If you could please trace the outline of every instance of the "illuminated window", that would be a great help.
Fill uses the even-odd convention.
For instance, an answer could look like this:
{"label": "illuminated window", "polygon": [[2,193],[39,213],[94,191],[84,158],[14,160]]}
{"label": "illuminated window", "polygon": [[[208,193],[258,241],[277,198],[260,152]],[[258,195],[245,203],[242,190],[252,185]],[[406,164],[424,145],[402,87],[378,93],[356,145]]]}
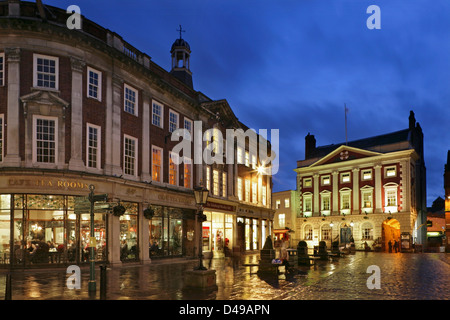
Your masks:
{"label": "illuminated window", "polygon": [[312,240],[313,238],[313,231],[312,226],[308,224],[309,225],[306,225],[304,230],[305,240]]}
{"label": "illuminated window", "polygon": [[152,179],[153,181],[162,182],[162,159],[163,155],[162,153],[162,149],[154,146],[152,146]]}
{"label": "illuminated window", "polygon": [[219,171],[217,170],[213,170],[213,195],[219,195]]}
{"label": "illuminated window", "polygon": [[0,162],[3,161],[4,149],[3,147],[4,143],[4,138],[3,140],[4,134],[4,116],[2,113],[0,116]]}
{"label": "illuminated window", "polygon": [[362,173],[362,180],[371,180],[372,178],[372,171],[371,169],[369,170],[363,170]]}
{"label": "illuminated window", "polygon": [[228,173],[224,172],[222,174],[222,195],[223,197],[227,197],[227,174]]}
{"label": "illuminated window", "polygon": [[178,155],[172,152],[169,152],[169,184],[174,185],[178,185]]}
{"label": "illuminated window", "polygon": [[324,176],[321,178],[322,184],[323,185],[330,185],[330,176]]}
{"label": "illuminated window", "polygon": [[304,178],[303,181],[303,187],[311,187],[312,185],[312,178]]}
{"label": "illuminated window", "polygon": [[186,188],[192,188],[192,160],[189,158],[184,158],[184,178],[183,176],[184,186]]}
{"label": "illuminated window", "polygon": [[262,186],[262,191],[261,189],[262,197],[262,205],[266,206],[267,204],[267,190],[266,186]]}
{"label": "illuminated window", "polygon": [[245,166],[247,166],[247,168],[250,164],[249,152],[247,150],[245,153]]}
{"label": "illuminated window", "polygon": [[322,193],[321,196],[321,211],[330,211],[330,193]]}
{"label": "illuminated window", "polygon": [[242,178],[238,178],[237,181],[237,190],[238,198],[241,202],[243,199],[243,182]]}
{"label": "illuminated window", "polygon": [[373,238],[373,227],[371,223],[367,222],[366,222],[361,226],[362,236],[362,240],[372,240]]}
{"label": "illuminated window", "polygon": [[363,209],[369,209],[373,207],[372,196],[372,190],[364,190],[366,191],[362,191],[362,201],[363,201],[362,205]]}
{"label": "illuminated window", "polygon": [[279,209],[281,206],[281,200],[276,200],[275,204],[276,202],[276,209]]}
{"label": "illuminated window", "polygon": [[342,183],[346,183],[350,182],[350,173],[342,173],[341,176],[341,181]]}
{"label": "illuminated window", "polygon": [[253,155],[252,153],[251,158],[252,169],[256,169],[257,164],[257,160],[256,155]]}
{"label": "illuminated window", "polygon": [[206,188],[209,190],[211,190],[211,168],[208,166],[206,166]]}
{"label": "illuminated window", "polygon": [[289,208],[290,206],[290,200],[291,199],[287,198],[285,200],[285,208]]}
{"label": "illuminated window", "polygon": [[278,217],[278,224],[279,228],[285,228],[286,218],[285,219],[285,214],[279,214]]}
{"label": "illuminated window", "polygon": [[238,147],[237,150],[237,163],[240,164],[244,164],[244,156],[243,149],[240,147]]}
{"label": "illuminated window", "polygon": [[386,167],[385,170],[385,176],[388,177],[395,177],[396,175],[396,166],[392,166],[390,167]]}
{"label": "illuminated window", "polygon": [[250,180],[246,179],[245,182],[245,200],[246,202],[250,202],[250,194],[251,190],[250,185],[251,185]]}
{"label": "illuminated window", "polygon": [[312,195],[310,194],[306,194],[308,195],[303,195],[303,212],[306,213],[311,213],[312,211]]}
{"label": "illuminated window", "polygon": [[252,201],[253,203],[257,203],[257,182],[253,182],[252,185]]}

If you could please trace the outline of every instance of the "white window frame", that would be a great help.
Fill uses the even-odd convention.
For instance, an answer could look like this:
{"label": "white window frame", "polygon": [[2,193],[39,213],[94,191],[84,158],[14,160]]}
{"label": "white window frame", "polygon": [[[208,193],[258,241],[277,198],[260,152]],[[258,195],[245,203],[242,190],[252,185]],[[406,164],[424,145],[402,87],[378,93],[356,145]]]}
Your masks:
{"label": "white window frame", "polygon": [[[385,203],[384,212],[387,213],[397,213],[398,211],[398,205],[399,201],[398,196],[398,185],[394,183],[389,183],[383,186],[384,190],[384,201],[385,199],[384,205]],[[389,196],[391,193],[395,195],[395,205],[388,205],[388,200]]]}
{"label": "white window frame", "polygon": [[226,198],[227,196],[227,172],[222,172],[222,197]]}
{"label": "white window frame", "polygon": [[264,185],[262,185],[261,188],[261,193],[262,205],[265,206],[267,205],[267,187]]}
{"label": "white window frame", "polygon": [[244,164],[244,151],[241,147],[237,147],[237,164]]}
{"label": "white window frame", "polygon": [[361,180],[364,181],[368,181],[373,179],[373,173],[372,169],[363,169],[365,170],[361,170]]}
{"label": "white window frame", "polygon": [[211,168],[210,166],[206,166],[205,173],[206,188],[211,191]]}
{"label": "white window frame", "polygon": [[286,226],[286,214],[284,213],[279,213],[278,216],[278,226],[280,229],[284,229]]}
{"label": "white window frame", "polygon": [[[152,149],[151,158],[152,162],[151,163],[152,166],[151,170],[152,174],[152,181],[154,181],[158,183],[163,183],[163,170],[164,156],[163,149],[154,145],[152,145]],[[153,151],[156,150],[160,152],[160,156],[159,171],[158,176],[160,177],[160,181],[156,180],[153,179],[154,175],[154,166]]]}
{"label": "white window frame", "polygon": [[[58,141],[59,139],[59,133],[58,118],[56,117],[45,116],[39,115],[33,115],[33,140],[32,155],[33,163],[37,164],[50,165],[58,165],[59,145]],[[37,120],[39,119],[50,120],[55,122],[55,162],[38,162],[37,159]]]}
{"label": "white window frame", "polygon": [[[179,117],[180,119],[179,113],[169,108],[169,132],[173,132],[179,128]],[[174,115],[176,118],[176,122],[172,122],[171,119],[171,115]]]}
{"label": "white window frame", "polygon": [[[93,68],[88,66],[87,69],[87,88],[86,94],[88,98],[91,98],[100,101],[102,101],[102,72]],[[91,84],[90,79],[90,72],[95,73],[98,75],[98,85],[95,87],[97,87],[97,97],[90,95],[90,85],[95,86],[94,84]]]}
{"label": "white window frame", "polygon": [[[134,137],[124,134],[123,145],[123,171],[124,175],[129,176],[137,177],[138,175],[138,139]],[[126,150],[126,139],[134,141],[135,150],[134,151],[134,157],[133,161],[134,161],[133,165],[134,171],[132,174],[126,172],[127,170],[126,166],[127,160],[126,161],[127,157],[125,150]]]}
{"label": "white window frame", "polygon": [[325,175],[321,177],[321,184],[322,186],[326,186],[331,185],[331,176],[329,175]]}
{"label": "white window frame", "polygon": [[[138,116],[138,107],[139,103],[138,91],[137,89],[125,83],[124,84],[124,89],[123,93],[124,99],[124,111],[135,116]],[[127,106],[126,105],[127,101],[133,102],[131,100],[127,99],[126,94],[127,89],[133,92],[134,92],[135,98],[133,109],[133,112],[127,110]]]}
{"label": "white window frame", "polygon": [[310,224],[306,224],[304,228],[304,240],[313,240],[313,233],[314,235],[313,226]]}
{"label": "white window frame", "polygon": [[310,177],[306,178],[303,178],[303,186],[304,188],[308,188],[312,187],[312,178]]}
{"label": "white window frame", "polygon": [[[59,57],[45,55],[39,54],[33,54],[33,87],[35,88],[39,88],[47,90],[59,90]],[[38,78],[37,63],[38,59],[53,60],[55,61],[55,88],[48,87],[42,86],[38,86]]]}
{"label": "white window frame", "polygon": [[[101,137],[101,127],[90,123],[86,123],[86,140],[85,138],[86,144],[86,167],[88,168],[101,169],[101,148],[102,144]],[[98,130],[97,131],[97,137],[96,158],[96,162],[97,162],[95,167],[89,166],[89,148],[90,150],[89,141],[90,143],[89,134],[89,130],[90,128]]]}
{"label": "white window frame", "polygon": [[[360,206],[361,210],[361,213],[371,213],[373,212],[374,202],[373,192],[374,188],[372,187],[366,186],[362,188],[361,189],[361,202]],[[370,196],[371,200],[370,201],[371,205],[370,207],[366,207],[366,204],[364,200],[365,196],[366,195]]]}
{"label": "white window frame", "polygon": [[[303,215],[306,216],[310,216],[312,215],[313,207],[313,197],[312,193],[308,192],[309,193],[304,193],[302,197]],[[311,203],[310,204],[310,210],[307,210],[307,202]]]}
{"label": "white window frame", "polygon": [[[151,121],[152,125],[153,125],[160,128],[164,128],[164,105],[154,100],[152,102],[152,117]],[[160,115],[156,114],[155,113],[155,105],[159,107],[160,109]],[[159,124],[155,124],[155,116],[159,118]]]}
{"label": "white window frame", "polygon": [[246,202],[250,202],[251,200],[251,181],[249,179],[245,179],[245,189],[244,191],[245,195],[244,200]]}
{"label": "white window frame", "polygon": [[289,198],[285,198],[284,205],[285,208],[290,208],[290,199]]}
{"label": "white window frame", "polygon": [[4,122],[4,114],[0,114],[0,122],[1,120],[0,127],[0,162],[3,162],[4,156],[4,140],[5,134],[4,127],[5,129]]}
{"label": "white window frame", "polygon": [[213,181],[212,188],[213,186],[212,191],[213,191],[212,194],[216,196],[220,196],[219,195],[220,190],[219,192],[220,187],[219,180],[219,171],[215,169],[213,169],[212,176],[212,183]]}
{"label": "white window frame", "polygon": [[[341,183],[351,183],[351,173],[349,172],[344,172],[340,174],[340,177]],[[348,180],[346,179],[348,176]],[[345,178],[345,182],[344,180]]]}
{"label": "white window frame", "polygon": [[2,62],[0,66],[1,66],[0,71],[0,86],[5,86],[5,54],[4,52],[0,52],[0,58],[2,58]]}
{"label": "white window frame", "polygon": [[281,200],[277,199],[275,202],[275,209],[280,209],[281,207]]}
{"label": "white window frame", "polygon": [[[189,132],[190,136],[190,141],[193,141],[193,121],[185,117],[184,120],[184,129],[185,129]],[[186,128],[186,123],[189,123],[190,127],[190,129]],[[187,139],[187,136],[183,137],[186,139]]]}
{"label": "white window frame", "polygon": [[256,182],[252,182],[252,203],[256,204],[257,202],[258,204],[257,194],[258,194],[257,190],[258,192],[258,183]]}
{"label": "white window frame", "polygon": [[[168,174],[169,172],[168,179],[168,184],[176,186],[180,185],[179,184],[179,155],[176,153],[169,151],[168,162]],[[174,167],[174,183],[171,183],[171,160],[172,160]]]}
{"label": "white window frame", "polygon": [[239,201],[243,201],[243,179],[239,177],[237,179],[237,193]]}
{"label": "white window frame", "polygon": [[[393,166],[386,166],[384,171],[385,175],[384,173],[385,178],[392,178],[397,176],[397,166],[395,165],[391,165]],[[389,175],[389,171],[391,170],[393,169],[394,174]]]}
{"label": "white window frame", "polygon": [[[320,193],[320,198],[321,214],[324,215],[330,215],[331,209],[331,192],[327,191],[324,191]],[[324,207],[325,202],[325,198],[328,198],[328,209],[325,209],[325,205]]]}
{"label": "white window frame", "polygon": [[[374,228],[372,223],[367,221],[361,225],[361,240],[373,240],[374,235]],[[369,231],[366,231],[367,230]]]}
{"label": "white window frame", "polygon": [[[352,194],[351,189],[347,188],[346,188],[339,190],[340,196],[340,210],[341,214],[343,214],[347,215],[351,213],[352,207]],[[345,208],[344,205],[344,198],[347,197],[348,195],[348,208]]]}
{"label": "white window frame", "polygon": [[[183,160],[183,185],[185,188],[192,189],[193,183],[193,170],[192,159],[187,157],[184,157]],[[189,184],[190,185],[186,186],[186,166],[189,166],[190,168],[189,173],[190,171],[189,178]]]}

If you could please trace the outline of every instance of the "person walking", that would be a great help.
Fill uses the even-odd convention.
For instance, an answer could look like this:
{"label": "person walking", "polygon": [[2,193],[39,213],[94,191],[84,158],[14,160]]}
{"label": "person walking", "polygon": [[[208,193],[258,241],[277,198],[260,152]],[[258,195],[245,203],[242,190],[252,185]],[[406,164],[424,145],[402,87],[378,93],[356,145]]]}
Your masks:
{"label": "person walking", "polygon": [[389,253],[392,253],[392,242],[390,239],[388,245],[389,249]]}

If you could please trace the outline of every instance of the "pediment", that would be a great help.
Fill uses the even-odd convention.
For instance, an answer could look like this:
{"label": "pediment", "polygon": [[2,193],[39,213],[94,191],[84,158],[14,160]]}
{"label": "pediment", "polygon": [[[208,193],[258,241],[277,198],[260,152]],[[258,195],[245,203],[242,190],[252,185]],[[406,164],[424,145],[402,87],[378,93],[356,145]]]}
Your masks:
{"label": "pediment", "polygon": [[66,109],[70,107],[70,103],[59,97],[59,92],[54,92],[46,90],[41,90],[37,89],[32,91],[32,92],[21,97],[20,99],[23,105],[24,115],[26,118],[28,114],[55,115],[60,115],[65,119]]}
{"label": "pediment", "polygon": [[381,155],[381,153],[365,150],[344,145],[342,145],[336,149],[320,159],[311,165],[310,167],[313,167],[321,165],[333,164],[348,161],[359,159],[376,156]]}

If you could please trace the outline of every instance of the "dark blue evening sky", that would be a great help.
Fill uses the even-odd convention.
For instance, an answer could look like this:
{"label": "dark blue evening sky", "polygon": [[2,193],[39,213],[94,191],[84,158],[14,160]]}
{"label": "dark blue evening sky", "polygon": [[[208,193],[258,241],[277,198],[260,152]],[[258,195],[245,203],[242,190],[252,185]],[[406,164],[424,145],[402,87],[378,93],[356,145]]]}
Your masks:
{"label": "dark blue evening sky", "polygon": [[[280,129],[280,171],[273,178],[275,192],[295,188],[295,162],[304,158],[304,138],[309,132],[315,136],[318,145],[345,142],[344,103],[348,108],[348,140],[354,140],[404,129],[408,127],[409,110],[413,110],[424,132],[428,206],[439,196],[444,196],[443,185],[444,166],[450,145],[450,132],[447,128],[450,117],[450,0],[342,0],[336,1],[310,0],[200,0],[118,1],[44,0],[44,4],[65,8],[72,4],[80,7],[82,15],[122,36],[126,41],[151,57],[154,62],[167,70],[171,69],[170,46],[179,35],[176,29],[181,25],[186,31],[182,36],[192,46],[191,67],[195,89],[214,99],[226,99],[241,122],[255,129]],[[365,10],[373,4],[381,8],[381,29],[368,30],[366,20],[371,16]]]}

